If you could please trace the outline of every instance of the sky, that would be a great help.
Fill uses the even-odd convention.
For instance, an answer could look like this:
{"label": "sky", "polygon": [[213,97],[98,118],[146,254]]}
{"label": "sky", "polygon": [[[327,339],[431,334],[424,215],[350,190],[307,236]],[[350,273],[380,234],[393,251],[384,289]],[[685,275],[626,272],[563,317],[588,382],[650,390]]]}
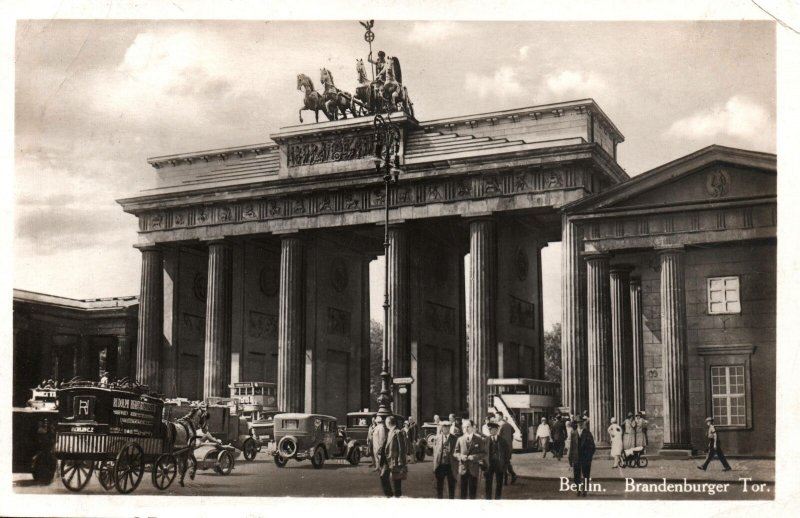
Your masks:
{"label": "sky", "polygon": [[[137,220],[121,210],[115,199],[132,196],[154,184],[155,172],[146,162],[147,157],[266,142],[281,127],[296,124],[302,98],[294,79],[301,72],[318,81],[320,67],[330,68],[338,87],[351,92],[356,82],[355,59],[366,58],[369,48],[357,21],[221,21],[53,20],[18,20],[15,33],[13,287],[75,298],[107,297],[139,293],[140,253],[131,246],[136,240]],[[618,150],[618,162],[632,176],[712,144],[776,152],[776,24],[767,21],[675,22],[407,22],[376,20],[373,48],[401,58],[404,79],[419,121],[592,97],[626,137]],[[544,251],[545,328],[560,320],[560,247],[556,242]],[[379,315],[380,291],[373,295],[373,315]],[[374,286],[381,287],[381,268],[375,264]]]}

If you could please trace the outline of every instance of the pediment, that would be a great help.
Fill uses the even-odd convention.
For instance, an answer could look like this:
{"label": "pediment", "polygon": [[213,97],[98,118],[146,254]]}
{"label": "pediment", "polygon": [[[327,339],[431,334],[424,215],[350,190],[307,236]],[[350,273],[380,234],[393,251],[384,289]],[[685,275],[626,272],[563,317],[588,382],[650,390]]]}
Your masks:
{"label": "pediment", "polygon": [[777,193],[776,155],[719,146],[710,146],[639,175],[604,192],[585,198],[565,208],[568,213],[585,213],[618,209],[649,208],[686,205],[774,197]]}
{"label": "pediment", "polygon": [[620,200],[616,203],[606,207],[651,207],[664,205],[691,204],[749,198],[758,198],[776,195],[776,176],[775,172],[737,167],[724,164],[710,166],[668,182],[661,183],[649,189]]}

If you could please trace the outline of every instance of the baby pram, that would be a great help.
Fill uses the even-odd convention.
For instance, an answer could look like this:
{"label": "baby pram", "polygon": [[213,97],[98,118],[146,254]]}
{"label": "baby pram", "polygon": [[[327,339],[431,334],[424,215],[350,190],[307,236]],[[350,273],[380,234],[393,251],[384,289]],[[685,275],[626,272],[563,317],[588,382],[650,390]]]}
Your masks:
{"label": "baby pram", "polygon": [[623,450],[622,455],[619,461],[619,467],[638,467],[643,468],[648,466],[648,459],[645,455],[645,448],[642,446],[639,446]]}

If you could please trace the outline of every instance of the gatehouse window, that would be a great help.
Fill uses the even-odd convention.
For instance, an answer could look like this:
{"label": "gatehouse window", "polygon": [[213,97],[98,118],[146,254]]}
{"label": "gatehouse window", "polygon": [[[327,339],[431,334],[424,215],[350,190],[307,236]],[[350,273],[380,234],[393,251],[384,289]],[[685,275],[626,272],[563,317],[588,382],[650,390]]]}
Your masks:
{"label": "gatehouse window", "polygon": [[743,427],[747,425],[747,414],[745,376],[745,365],[711,366],[711,388],[713,416],[717,425],[724,426]]}
{"label": "gatehouse window", "polygon": [[707,288],[708,314],[737,314],[741,312],[740,293],[740,282],[738,276],[729,276],[727,277],[715,277],[707,279]]}

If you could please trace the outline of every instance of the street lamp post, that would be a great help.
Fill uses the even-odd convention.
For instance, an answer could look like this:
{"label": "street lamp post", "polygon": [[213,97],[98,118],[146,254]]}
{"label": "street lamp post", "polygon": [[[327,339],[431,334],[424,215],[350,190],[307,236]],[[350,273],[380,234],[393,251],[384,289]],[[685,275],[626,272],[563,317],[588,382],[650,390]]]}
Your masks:
{"label": "street lamp post", "polygon": [[385,186],[385,193],[384,244],[385,271],[384,280],[384,328],[382,352],[381,390],[378,399],[379,408],[377,414],[384,419],[392,414],[393,388],[392,376],[389,370],[388,344],[389,334],[389,311],[390,307],[389,290],[389,224],[390,184],[397,182],[399,174],[399,157],[401,134],[399,127],[391,121],[390,114],[386,119],[380,114],[376,114],[373,123],[375,131],[375,165],[377,174],[382,176]]}

